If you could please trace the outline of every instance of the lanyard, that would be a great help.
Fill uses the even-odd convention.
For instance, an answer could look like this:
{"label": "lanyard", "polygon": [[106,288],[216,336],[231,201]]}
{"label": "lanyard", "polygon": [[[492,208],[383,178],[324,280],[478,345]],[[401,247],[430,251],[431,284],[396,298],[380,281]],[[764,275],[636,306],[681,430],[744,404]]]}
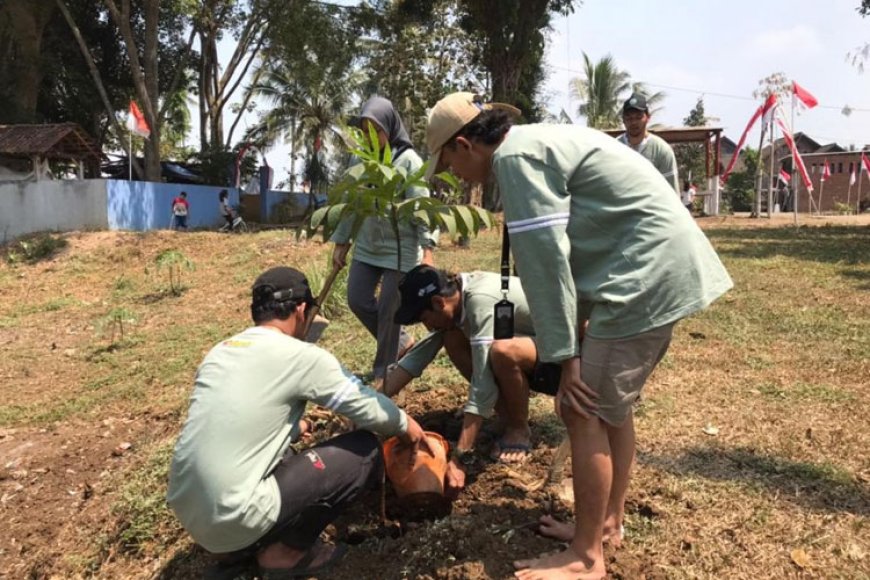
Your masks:
{"label": "lanyard", "polygon": [[507,225],[503,224],[503,235],[501,261],[501,289],[506,298],[509,287],[510,269],[510,243]]}

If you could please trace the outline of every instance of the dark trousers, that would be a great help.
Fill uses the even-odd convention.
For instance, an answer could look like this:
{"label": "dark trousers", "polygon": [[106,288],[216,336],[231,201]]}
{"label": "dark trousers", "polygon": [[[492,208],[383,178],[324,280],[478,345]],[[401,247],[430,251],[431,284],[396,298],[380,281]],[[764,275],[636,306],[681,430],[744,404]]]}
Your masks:
{"label": "dark trousers", "polygon": [[279,516],[273,528],[254,544],[232,554],[236,556],[247,556],[266,546],[279,542],[293,548],[305,550],[313,546],[322,531],[344,511],[346,507],[364,491],[375,488],[382,480],[383,462],[380,444],[375,435],[367,431],[358,430],[335,437],[296,455],[290,449],[272,473],[278,484],[281,496],[281,506]]}

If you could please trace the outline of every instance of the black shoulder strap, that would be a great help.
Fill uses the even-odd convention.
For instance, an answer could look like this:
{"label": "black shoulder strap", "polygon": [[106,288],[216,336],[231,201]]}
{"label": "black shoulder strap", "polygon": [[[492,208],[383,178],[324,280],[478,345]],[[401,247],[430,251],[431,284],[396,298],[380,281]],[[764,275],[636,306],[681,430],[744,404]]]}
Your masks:
{"label": "black shoulder strap", "polygon": [[506,223],[503,226],[503,236],[501,260],[501,289],[505,294],[509,288],[510,268],[510,245],[508,229]]}

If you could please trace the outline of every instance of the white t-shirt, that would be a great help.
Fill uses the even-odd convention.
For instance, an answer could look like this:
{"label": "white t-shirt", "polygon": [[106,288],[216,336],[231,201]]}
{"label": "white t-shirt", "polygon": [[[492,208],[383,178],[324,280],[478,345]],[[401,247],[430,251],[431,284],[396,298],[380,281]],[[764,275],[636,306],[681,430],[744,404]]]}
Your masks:
{"label": "white t-shirt", "polygon": [[690,187],[681,193],[681,199],[683,204],[686,205],[693,203],[696,195],[696,191],[694,187]]}

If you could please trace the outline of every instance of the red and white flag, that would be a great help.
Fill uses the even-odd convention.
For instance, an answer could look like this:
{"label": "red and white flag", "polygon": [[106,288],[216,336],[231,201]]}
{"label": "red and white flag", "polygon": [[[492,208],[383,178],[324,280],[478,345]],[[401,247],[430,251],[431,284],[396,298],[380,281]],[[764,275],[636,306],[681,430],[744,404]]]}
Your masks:
{"label": "red and white flag", "polygon": [[772,122],[773,116],[777,106],[777,98],[775,93],[771,93],[767,98],[762,108],[763,129],[765,128]]}
{"label": "red and white flag", "polygon": [[779,117],[775,120],[783,132],[783,136],[793,156],[796,168],[804,185],[808,191],[813,191],[813,184],[800,154],[795,145],[794,139],[785,123]]}
{"label": "red and white flag", "polygon": [[785,184],[787,185],[789,184],[791,179],[791,175],[786,171],[784,167],[783,166],[780,170],[779,175],[779,180]]}
{"label": "red and white flag", "polygon": [[853,169],[850,174],[850,178],[849,185],[851,186],[855,184],[857,180],[856,177],[856,171]]}
{"label": "red and white flag", "polygon": [[810,93],[805,89],[793,81],[793,94],[808,110],[818,105],[818,100]]}
{"label": "red and white flag", "polygon": [[862,164],[862,170],[868,172],[869,175],[870,173],[870,158],[869,158],[862,152],[861,160]]}
{"label": "red and white flag", "polygon": [[128,129],[134,133],[145,138],[149,137],[151,132],[143,114],[135,102],[131,100],[128,121]]}
{"label": "red and white flag", "polygon": [[831,177],[831,173],[829,165],[826,159],[825,159],[822,172],[821,178],[820,178],[822,182],[827,181],[827,179]]}

